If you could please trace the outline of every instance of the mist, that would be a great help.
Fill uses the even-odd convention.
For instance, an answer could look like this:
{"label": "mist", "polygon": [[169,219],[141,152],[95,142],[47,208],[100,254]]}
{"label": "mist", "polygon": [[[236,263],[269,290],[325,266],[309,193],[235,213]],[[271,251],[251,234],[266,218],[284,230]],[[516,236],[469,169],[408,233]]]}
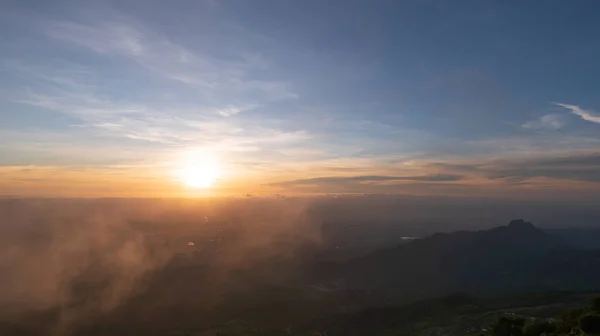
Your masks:
{"label": "mist", "polygon": [[209,306],[215,302],[215,297],[228,286],[233,272],[250,268],[275,256],[279,259],[291,258],[298,247],[318,241],[318,232],[307,221],[304,202],[289,203],[282,200],[261,201],[247,200],[234,201],[210,200],[4,200],[2,204],[2,224],[0,228],[0,311],[4,319],[17,319],[27,312],[54,309],[57,316],[54,327],[56,333],[65,332],[71,325],[88,322],[118,307],[133,297],[141,295],[156,282],[159,272],[169,267],[174,269],[194,266],[202,272],[188,275],[190,281],[201,281],[192,285],[204,290],[203,304]]}
{"label": "mist", "polygon": [[[25,325],[36,332],[65,335],[86,331],[90,335],[94,325],[119,325],[123,322],[145,324],[157,329],[165,320],[172,324],[192,317],[198,327],[250,315],[255,306],[271,305],[290,321],[298,317],[299,305],[311,310],[331,308],[327,298],[306,293],[316,284],[306,277],[316,262],[338,261],[362,255],[379,248],[400,245],[405,237],[424,237],[434,232],[464,229],[483,229],[499,224],[520,212],[530,218],[540,214],[554,217],[554,222],[541,220],[537,223],[551,227],[561,227],[557,221],[573,212],[586,215],[568,221],[567,226],[586,226],[600,216],[591,207],[549,204],[512,204],[505,201],[386,196],[362,196],[357,197],[164,199],[6,199],[0,202],[0,316],[2,323],[16,329]],[[286,301],[293,298],[296,306],[287,308]],[[297,290],[304,291],[302,300],[294,296]]]}

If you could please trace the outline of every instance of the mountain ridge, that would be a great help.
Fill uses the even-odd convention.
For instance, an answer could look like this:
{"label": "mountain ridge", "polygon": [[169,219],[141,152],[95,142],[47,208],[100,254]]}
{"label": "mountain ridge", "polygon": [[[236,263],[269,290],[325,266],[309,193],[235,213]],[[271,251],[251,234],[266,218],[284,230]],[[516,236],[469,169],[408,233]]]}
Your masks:
{"label": "mountain ridge", "polygon": [[600,282],[600,271],[600,251],[585,251],[571,247],[561,236],[548,233],[529,222],[522,219],[512,220],[508,225],[480,231],[460,231],[449,233],[439,233],[392,248],[377,251],[340,265],[336,272],[329,270],[329,275],[335,274],[333,281],[343,284],[343,288],[367,290],[378,294],[392,301],[414,300],[457,292],[464,292],[480,295],[493,295],[515,293],[538,288],[542,290],[590,290],[597,289]]}

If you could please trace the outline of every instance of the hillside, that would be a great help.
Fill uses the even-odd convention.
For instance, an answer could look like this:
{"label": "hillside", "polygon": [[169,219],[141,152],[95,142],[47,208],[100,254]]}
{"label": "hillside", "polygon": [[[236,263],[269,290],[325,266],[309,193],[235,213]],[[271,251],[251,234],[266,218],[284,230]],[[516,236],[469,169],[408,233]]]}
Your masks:
{"label": "hillside", "polygon": [[600,252],[596,250],[585,250],[573,248],[561,237],[546,232],[523,220],[512,220],[509,225],[482,231],[466,231],[438,234],[390,249],[381,250],[341,265],[334,272],[330,266],[327,276],[330,283],[342,283],[345,288],[367,290],[377,295],[380,303],[385,304],[403,302],[437,296],[455,292],[465,292],[477,295],[499,295],[537,290],[594,290],[600,287]]}

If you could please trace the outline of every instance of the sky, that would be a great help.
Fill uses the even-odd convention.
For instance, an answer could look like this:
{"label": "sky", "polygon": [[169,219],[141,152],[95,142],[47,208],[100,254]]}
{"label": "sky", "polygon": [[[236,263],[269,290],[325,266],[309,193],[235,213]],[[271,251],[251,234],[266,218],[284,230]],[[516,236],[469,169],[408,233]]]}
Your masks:
{"label": "sky", "polygon": [[[600,2],[594,1],[474,1],[411,0],[401,1],[318,0],[78,1],[5,1],[0,2],[0,196],[53,197],[168,197],[253,194],[346,194],[379,193],[431,195],[494,195],[506,197],[545,197],[552,195],[585,198],[600,195],[600,50],[598,42]],[[218,168],[218,178],[211,189],[193,189],[181,182],[177,171],[197,164]]]}

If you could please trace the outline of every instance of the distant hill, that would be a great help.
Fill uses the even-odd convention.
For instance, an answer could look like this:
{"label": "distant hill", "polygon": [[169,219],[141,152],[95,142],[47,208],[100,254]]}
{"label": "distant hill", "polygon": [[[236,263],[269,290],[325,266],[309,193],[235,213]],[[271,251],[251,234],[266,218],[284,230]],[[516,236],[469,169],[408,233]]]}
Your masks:
{"label": "distant hill", "polygon": [[600,228],[568,228],[564,229],[556,229],[546,230],[549,234],[556,235],[561,237],[565,240],[566,244],[573,248],[590,249],[600,249]]}
{"label": "distant hill", "polygon": [[464,231],[437,234],[390,249],[381,250],[351,261],[336,268],[329,265],[326,276],[328,281],[350,289],[361,289],[371,292],[383,304],[427,298],[460,291],[478,295],[496,295],[529,291],[558,290],[594,290],[600,287],[600,251],[576,249],[567,243],[564,238],[536,228],[532,223],[520,219],[511,221],[508,225],[482,231]]}

